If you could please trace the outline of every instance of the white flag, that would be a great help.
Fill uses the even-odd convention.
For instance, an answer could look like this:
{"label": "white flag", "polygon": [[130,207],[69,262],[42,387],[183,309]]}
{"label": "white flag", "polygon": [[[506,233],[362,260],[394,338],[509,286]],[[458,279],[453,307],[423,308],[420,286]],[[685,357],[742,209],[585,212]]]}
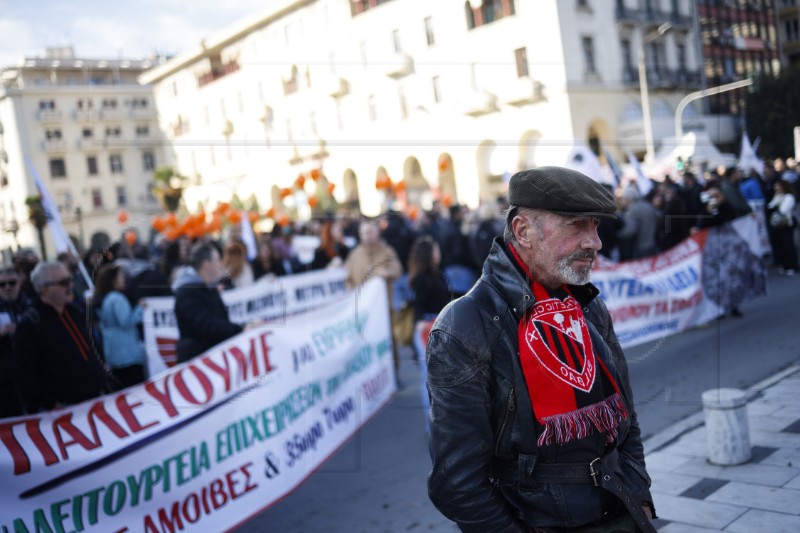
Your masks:
{"label": "white flag", "polygon": [[746,173],[751,169],[756,171],[759,175],[763,177],[764,162],[757,157],[755,149],[751,144],[748,136],[746,132],[743,132],[741,149],[738,166]]}
{"label": "white flag", "polygon": [[254,233],[249,218],[247,211],[242,211],[241,222],[241,238],[246,248],[247,259],[251,261],[257,257],[257,245]]}
{"label": "white flag", "polygon": [[604,179],[604,175],[600,161],[597,157],[586,145],[578,143],[574,147],[567,158],[564,166],[582,173],[599,183],[603,183]]}
{"label": "white flag", "polygon": [[653,187],[652,181],[645,176],[638,160],[629,149],[627,153],[630,163],[633,167],[637,176],[637,184],[640,194],[643,196],[647,195]]}

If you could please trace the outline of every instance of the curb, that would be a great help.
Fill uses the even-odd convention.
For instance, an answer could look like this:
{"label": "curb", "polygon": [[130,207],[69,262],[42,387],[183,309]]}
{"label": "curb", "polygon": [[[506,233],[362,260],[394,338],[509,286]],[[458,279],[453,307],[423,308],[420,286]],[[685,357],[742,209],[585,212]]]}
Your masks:
{"label": "curb", "polygon": [[[675,423],[668,428],[650,437],[643,442],[643,446],[646,454],[655,452],[661,450],[686,433],[704,424],[704,413],[701,411]],[[800,364],[794,363],[785,369],[753,385],[746,390],[749,402],[758,397],[765,390],[786,378],[800,371]]]}

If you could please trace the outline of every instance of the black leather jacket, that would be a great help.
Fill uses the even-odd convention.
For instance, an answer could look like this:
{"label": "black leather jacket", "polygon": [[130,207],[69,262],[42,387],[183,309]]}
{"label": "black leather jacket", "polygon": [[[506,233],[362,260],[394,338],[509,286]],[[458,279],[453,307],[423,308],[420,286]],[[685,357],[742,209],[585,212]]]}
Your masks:
{"label": "black leather jacket", "polygon": [[630,415],[628,419],[621,422],[615,447],[606,458],[602,487],[575,484],[510,482],[490,476],[489,467],[497,461],[517,461],[534,465],[539,457],[533,411],[518,356],[518,325],[522,317],[534,304],[533,292],[500,238],[496,238],[480,279],[466,296],[451,303],[439,316],[432,329],[427,347],[428,387],[431,400],[430,423],[430,444],[433,466],[428,482],[429,496],[436,507],[465,531],[529,531],[531,526],[575,527],[600,518],[609,501],[622,501],[644,531],[653,531],[640,509],[642,502],[652,502],[638,423],[635,415],[626,361],[615,335],[609,314],[594,285],[570,286],[572,293],[582,306],[597,353],[615,377]]}

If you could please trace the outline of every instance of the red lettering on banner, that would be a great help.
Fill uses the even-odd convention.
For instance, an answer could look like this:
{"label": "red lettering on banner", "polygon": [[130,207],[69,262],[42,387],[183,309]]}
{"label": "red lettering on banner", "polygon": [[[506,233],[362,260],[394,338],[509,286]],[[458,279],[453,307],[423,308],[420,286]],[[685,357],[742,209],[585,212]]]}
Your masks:
{"label": "red lettering on banner", "polygon": [[128,403],[127,393],[124,392],[119,395],[115,401],[115,403],[123,418],[131,431],[131,432],[136,433],[148,428],[160,424],[156,419],[143,427],[133,413],[133,409],[143,405],[143,402],[140,401],[133,404]]}
{"label": "red lettering on banner", "polygon": [[[213,386],[207,376],[199,369],[195,365],[192,364],[179,370],[174,376],[174,382],[180,394],[186,401],[195,405],[203,405],[209,403],[213,398]],[[206,398],[202,401],[198,400],[195,396],[189,389],[186,384],[183,377],[186,370],[189,370],[196,377],[202,388]]]}
{"label": "red lettering on banner", "polygon": [[[99,436],[95,419],[101,420],[110,431],[118,438],[123,438],[129,435],[114,419],[110,417],[104,406],[103,402],[97,402],[89,409],[87,419],[90,427],[93,440],[91,440],[77,427],[72,422],[73,413],[67,413],[53,421],[52,428],[55,435],[62,459],[68,459],[67,447],[77,444],[86,450],[91,450],[103,446]],[[62,432],[66,432],[73,440],[65,441],[62,436]]]}
{"label": "red lettering on banner", "polygon": [[31,471],[30,459],[21,444],[16,438],[13,433],[13,427],[24,423],[26,431],[39,452],[44,461],[45,465],[49,465],[59,462],[58,458],[42,434],[39,426],[40,418],[36,417],[21,421],[0,423],[0,439],[8,450],[13,460],[14,466],[14,474],[17,475]]}
{"label": "red lettering on banner", "polygon": [[[181,501],[175,501],[167,507],[159,509],[156,514],[157,520],[148,514],[144,518],[144,530],[148,533],[175,533],[200,520],[204,514],[208,515],[249,492],[258,488],[258,484],[253,482],[251,470],[254,462],[249,462],[226,473],[220,478],[215,479],[208,485],[203,487],[199,493],[193,491]],[[211,502],[211,506],[208,505],[208,498]]]}
{"label": "red lettering on banner", "polygon": [[200,361],[221,377],[224,381],[225,393],[231,390],[231,372],[227,357],[222,358],[225,364],[224,368],[216,363],[211,356],[206,355],[201,358]]}
{"label": "red lettering on banner", "polygon": [[247,355],[240,349],[234,346],[229,348],[229,352],[237,362],[239,366],[241,375],[240,382],[243,383],[249,381],[249,374],[254,379],[271,372],[275,369],[271,364],[269,360],[269,346],[266,341],[266,336],[273,332],[265,332],[260,335],[260,346],[262,350],[263,364],[263,371],[257,357],[256,342],[255,338],[250,339],[249,351]]}
{"label": "red lettering on banner", "polygon": [[163,392],[156,388],[156,382],[146,382],[144,386],[145,390],[164,407],[166,414],[171,418],[178,416],[179,413],[172,400],[169,393],[169,379],[172,374],[168,374],[161,382],[163,382],[164,386]]}

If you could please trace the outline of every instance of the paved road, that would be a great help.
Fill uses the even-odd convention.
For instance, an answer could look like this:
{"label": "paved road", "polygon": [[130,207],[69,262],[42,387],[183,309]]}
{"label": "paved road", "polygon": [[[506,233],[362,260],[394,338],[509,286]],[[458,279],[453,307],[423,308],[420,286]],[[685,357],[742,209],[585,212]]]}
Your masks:
{"label": "paved road", "polygon": [[[426,494],[425,477],[430,466],[425,438],[416,367],[408,351],[399,372],[405,386],[390,405],[321,469],[291,495],[237,529],[238,533],[271,532],[291,533],[332,532],[354,532],[457,531],[454,525],[442,517],[429,502]],[[789,278],[772,275],[770,279],[768,296],[743,305],[744,317],[718,320],[705,327],[627,350],[640,421],[645,438],[702,409],[699,395],[705,390],[722,386],[745,388],[800,360],[800,309],[795,301],[800,289],[800,277]]]}

